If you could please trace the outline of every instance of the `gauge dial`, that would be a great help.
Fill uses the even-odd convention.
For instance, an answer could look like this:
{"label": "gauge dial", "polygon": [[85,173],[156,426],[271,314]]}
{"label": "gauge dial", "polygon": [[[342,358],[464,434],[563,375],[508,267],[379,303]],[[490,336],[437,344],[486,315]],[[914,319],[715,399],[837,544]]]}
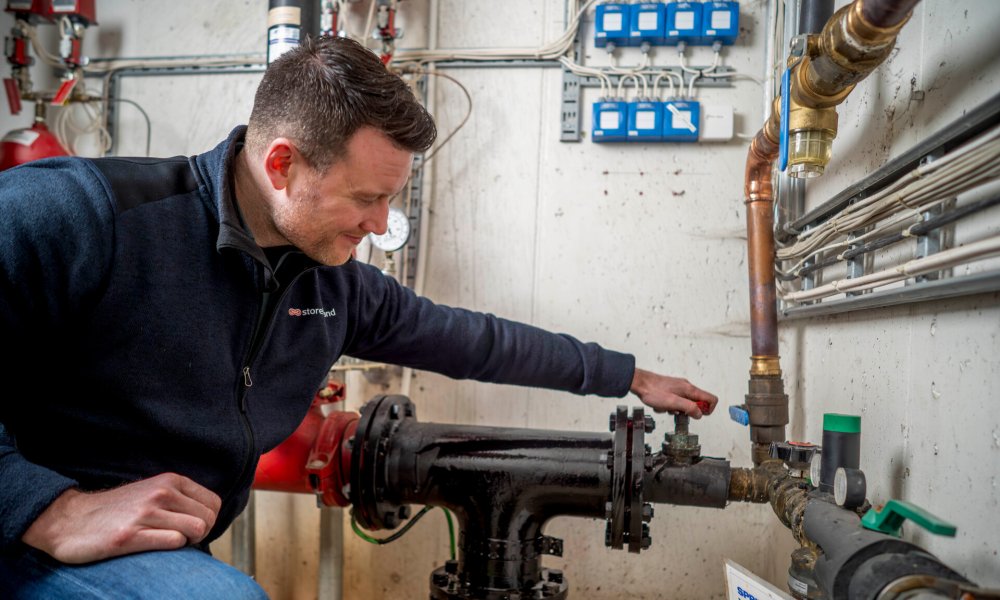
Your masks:
{"label": "gauge dial", "polygon": [[411,231],[410,223],[408,218],[402,210],[393,207],[389,209],[387,224],[387,232],[381,235],[369,234],[369,237],[373,245],[384,252],[393,252],[402,248],[408,241]]}
{"label": "gauge dial", "polygon": [[820,483],[822,458],[821,457],[821,451],[814,454],[810,463],[810,471],[809,476],[810,482],[813,487],[819,487]]}

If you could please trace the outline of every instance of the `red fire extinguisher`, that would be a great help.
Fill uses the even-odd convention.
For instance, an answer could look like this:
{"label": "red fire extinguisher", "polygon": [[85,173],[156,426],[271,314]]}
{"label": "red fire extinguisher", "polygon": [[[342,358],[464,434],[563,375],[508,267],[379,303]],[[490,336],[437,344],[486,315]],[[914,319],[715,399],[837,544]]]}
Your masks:
{"label": "red fire extinguisher", "polygon": [[70,153],[64,148],[55,135],[51,133],[42,120],[36,120],[32,127],[14,130],[6,134],[0,141],[0,171],[38,159],[59,156],[66,156]]}

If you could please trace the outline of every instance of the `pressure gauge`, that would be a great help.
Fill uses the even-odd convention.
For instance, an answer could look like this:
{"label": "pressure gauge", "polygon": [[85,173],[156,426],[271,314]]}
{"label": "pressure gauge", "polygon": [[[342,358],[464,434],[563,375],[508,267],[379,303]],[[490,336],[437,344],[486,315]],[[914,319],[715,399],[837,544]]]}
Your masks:
{"label": "pressure gauge", "polygon": [[389,209],[386,233],[381,235],[369,234],[369,237],[373,245],[384,252],[393,252],[402,248],[408,240],[411,232],[410,223],[408,217],[402,210],[393,207]]}

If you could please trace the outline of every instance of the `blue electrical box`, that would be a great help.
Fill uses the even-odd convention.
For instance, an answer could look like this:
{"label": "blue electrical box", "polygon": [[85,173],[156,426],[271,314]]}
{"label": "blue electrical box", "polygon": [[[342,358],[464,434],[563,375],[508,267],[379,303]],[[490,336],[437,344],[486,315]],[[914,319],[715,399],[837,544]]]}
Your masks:
{"label": "blue electrical box", "polygon": [[665,43],[666,5],[661,2],[635,4],[631,6],[630,27],[630,46],[640,46],[644,41],[653,45],[661,45]]}
{"label": "blue electrical box", "polygon": [[726,45],[734,45],[739,33],[739,3],[735,1],[711,1],[703,3],[703,9],[702,24],[703,28],[702,43],[709,45],[716,41],[720,41]]}
{"label": "blue electrical box", "polygon": [[698,142],[700,119],[700,106],[698,102],[692,101],[668,101],[663,104],[663,120],[664,124],[662,140],[668,142]]}
{"label": "blue electrical box", "polygon": [[681,41],[691,44],[699,43],[703,34],[702,28],[703,10],[701,2],[674,2],[666,5],[665,38],[665,44],[674,45]]}
{"label": "blue electrical box", "polygon": [[628,104],[628,142],[656,142],[662,140],[663,128],[663,103],[654,101],[633,101]]}
{"label": "blue electrical box", "polygon": [[628,111],[628,102],[608,100],[595,102],[593,108],[592,141],[597,142],[620,142],[627,141]]}
{"label": "blue electrical box", "polygon": [[629,34],[630,20],[630,5],[621,3],[607,3],[597,5],[595,20],[595,47],[606,47],[609,42],[619,46],[628,46],[630,38]]}

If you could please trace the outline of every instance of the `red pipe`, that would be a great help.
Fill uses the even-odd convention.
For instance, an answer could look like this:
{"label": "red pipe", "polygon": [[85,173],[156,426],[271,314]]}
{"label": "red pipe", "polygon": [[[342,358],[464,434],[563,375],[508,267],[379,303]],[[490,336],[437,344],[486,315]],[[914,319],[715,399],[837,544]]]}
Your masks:
{"label": "red pipe", "polygon": [[253,489],[316,494],[319,502],[326,506],[346,506],[351,504],[344,487],[349,483],[351,455],[349,441],[353,438],[360,416],[353,412],[335,411],[324,417],[322,407],[344,400],[344,386],[332,381],[327,387],[316,395],[306,417],[294,432],[281,444],[261,457],[255,475]]}

